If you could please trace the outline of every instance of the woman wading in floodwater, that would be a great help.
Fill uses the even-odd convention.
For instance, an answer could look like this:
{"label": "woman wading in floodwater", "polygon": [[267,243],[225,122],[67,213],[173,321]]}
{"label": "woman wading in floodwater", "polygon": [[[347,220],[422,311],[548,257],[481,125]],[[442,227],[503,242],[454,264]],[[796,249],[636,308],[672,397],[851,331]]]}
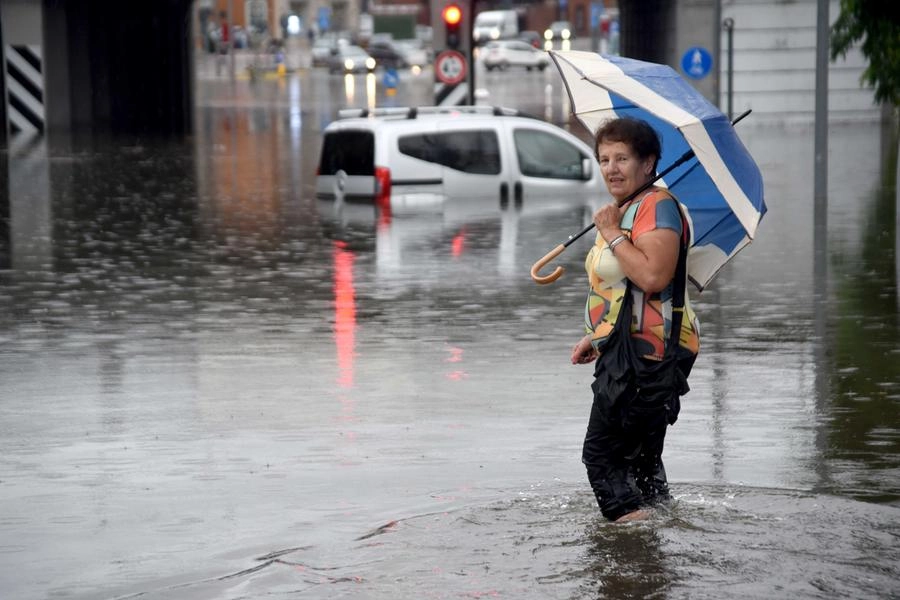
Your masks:
{"label": "woman wading in floodwater", "polygon": [[634,119],[615,119],[605,124],[595,135],[595,150],[607,188],[616,201],[599,209],[592,217],[599,233],[585,263],[590,285],[585,312],[586,335],[574,346],[571,359],[576,365],[595,362],[594,397],[581,457],[603,516],[612,521],[626,521],[649,517],[649,508],[670,499],[662,455],[667,426],[675,422],[680,406],[679,397],[688,391],[687,378],[699,349],[699,329],[685,290],[686,277],[685,264],[690,231],[675,198],[665,188],[651,187],[626,202],[622,202],[654,178],[661,152],[659,137],[646,122]]}

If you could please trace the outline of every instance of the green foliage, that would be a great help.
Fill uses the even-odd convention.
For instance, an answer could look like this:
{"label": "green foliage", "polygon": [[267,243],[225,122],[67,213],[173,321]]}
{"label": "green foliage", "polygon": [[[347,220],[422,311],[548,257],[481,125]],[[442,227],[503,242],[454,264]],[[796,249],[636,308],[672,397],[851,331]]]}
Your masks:
{"label": "green foliage", "polygon": [[851,46],[862,39],[861,51],[869,62],[860,80],[875,89],[875,100],[900,106],[900,7],[897,0],[841,0],[840,4],[841,8],[840,13],[831,30],[831,57],[833,62],[838,56],[844,57]]}

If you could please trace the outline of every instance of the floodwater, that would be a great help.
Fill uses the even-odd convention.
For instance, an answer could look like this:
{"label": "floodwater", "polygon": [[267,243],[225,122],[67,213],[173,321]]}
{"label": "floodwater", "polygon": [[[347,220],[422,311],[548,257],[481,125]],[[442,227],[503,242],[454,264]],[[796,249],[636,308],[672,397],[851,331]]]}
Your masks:
{"label": "floodwater", "polygon": [[[7,151],[0,295],[0,596],[21,600],[45,598],[235,599],[240,598],[883,598],[900,596],[900,336],[895,142],[874,123],[832,124],[827,245],[813,231],[812,126],[741,122],[740,133],[764,172],[769,210],[756,238],[694,302],[703,323],[703,347],[679,421],[668,433],[666,459],[676,503],[640,524],[608,525],[599,516],[579,460],[590,405],[590,368],[569,365],[569,348],[579,336],[586,282],[578,269],[590,242],[576,243],[560,258],[568,272],[554,285],[539,287],[527,275],[532,262],[586,224],[588,210],[477,212],[463,204],[439,213],[380,222],[370,214],[338,215],[314,201],[313,184],[321,131],[339,107],[428,102],[432,81],[405,74],[397,96],[384,96],[378,81],[309,72],[278,81],[200,80],[195,136],[186,140],[93,139]],[[522,77],[496,73],[484,79],[493,103],[517,106],[567,126],[557,76],[549,71]]]}

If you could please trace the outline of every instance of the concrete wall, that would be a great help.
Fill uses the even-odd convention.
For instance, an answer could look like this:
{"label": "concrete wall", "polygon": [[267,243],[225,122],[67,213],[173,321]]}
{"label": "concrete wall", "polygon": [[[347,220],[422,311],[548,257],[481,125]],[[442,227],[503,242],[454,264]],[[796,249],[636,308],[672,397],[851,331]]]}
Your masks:
{"label": "concrete wall", "polygon": [[3,37],[4,43],[12,45],[23,45],[40,43],[42,36],[42,24],[41,3],[30,0],[1,0],[0,5],[0,17],[3,23]]}
{"label": "concrete wall", "polygon": [[[682,56],[692,47],[704,47],[714,58],[718,53],[719,34],[718,0],[677,0],[673,2],[666,0],[621,0],[619,5],[622,33],[622,54],[627,57],[669,65],[684,75],[680,65]],[[712,103],[717,103],[718,91],[718,74],[714,64],[711,73],[700,79],[685,78]]]}
{"label": "concrete wall", "polygon": [[[709,75],[700,80],[688,79],[710,101],[727,111],[727,34],[722,22],[728,18],[733,19],[733,114],[737,115],[747,109],[752,109],[755,123],[763,119],[781,122],[812,122],[814,114],[817,0],[625,0],[619,0],[622,30],[622,54],[637,59],[668,64],[681,73],[680,59],[689,48],[697,46],[707,49],[713,55],[713,68]],[[854,48],[845,58],[830,64],[829,75],[829,114],[832,121],[878,120],[882,118],[881,106],[875,104],[873,90],[859,86],[866,62],[860,51]],[[830,16],[832,24],[839,13],[839,0],[830,0]]]}
{"label": "concrete wall", "polygon": [[719,76],[715,58],[718,54],[719,33],[720,25],[718,0],[679,0],[674,21],[675,36],[670,37],[671,42],[665,49],[669,64],[683,75],[680,65],[682,56],[691,48],[696,47],[706,48],[713,57],[713,67],[708,75],[698,80],[690,79],[691,84],[714,104],[718,104],[717,100]]}
{"label": "concrete wall", "polygon": [[[5,54],[11,46],[29,46],[32,53],[39,51],[42,64],[30,70],[40,75],[39,84],[26,86],[37,103],[43,102],[44,135],[65,134],[74,130],[164,134],[190,132],[193,114],[191,33],[189,16],[192,0],[171,0],[123,2],[119,0],[0,0],[0,20]],[[3,121],[12,121],[18,116],[5,103]]]}
{"label": "concrete wall", "polygon": [[[733,104],[735,115],[749,108],[753,110],[753,121],[764,119],[788,122],[812,121],[814,113],[817,0],[722,0],[721,17],[734,19],[734,84]],[[875,104],[873,90],[860,86],[860,77],[865,67],[865,61],[861,53],[854,48],[845,59],[831,64],[829,71],[829,113],[831,121],[877,120],[881,118],[881,107]],[[722,31],[720,63],[723,67],[720,89],[720,107],[726,104],[727,81],[724,69],[726,65],[727,39]],[[831,0],[829,17],[833,24],[839,13],[839,0]]]}

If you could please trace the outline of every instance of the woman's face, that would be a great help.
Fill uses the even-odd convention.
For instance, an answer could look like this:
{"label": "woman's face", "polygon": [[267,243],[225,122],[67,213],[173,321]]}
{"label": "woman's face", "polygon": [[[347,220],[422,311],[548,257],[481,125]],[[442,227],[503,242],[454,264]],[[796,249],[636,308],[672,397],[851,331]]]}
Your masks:
{"label": "woman's face", "polygon": [[604,180],[611,195],[619,202],[639,188],[652,178],[654,162],[654,156],[641,159],[637,156],[629,145],[623,142],[601,142],[597,147],[597,155]]}

